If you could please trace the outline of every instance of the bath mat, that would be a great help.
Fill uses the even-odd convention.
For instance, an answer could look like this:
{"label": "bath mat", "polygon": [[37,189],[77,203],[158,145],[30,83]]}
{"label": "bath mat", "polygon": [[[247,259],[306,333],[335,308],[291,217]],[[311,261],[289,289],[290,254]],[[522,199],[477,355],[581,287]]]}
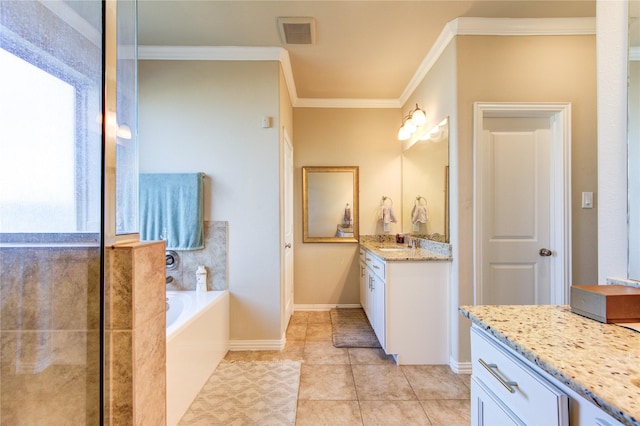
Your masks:
{"label": "bath mat", "polygon": [[340,348],[377,348],[381,347],[373,329],[370,324],[363,309],[361,308],[336,308],[330,310],[332,329],[333,346]]}
{"label": "bath mat", "polygon": [[300,361],[250,362],[236,362],[223,360],[208,380],[181,420],[179,425],[262,425],[295,425],[297,398],[300,380]]}

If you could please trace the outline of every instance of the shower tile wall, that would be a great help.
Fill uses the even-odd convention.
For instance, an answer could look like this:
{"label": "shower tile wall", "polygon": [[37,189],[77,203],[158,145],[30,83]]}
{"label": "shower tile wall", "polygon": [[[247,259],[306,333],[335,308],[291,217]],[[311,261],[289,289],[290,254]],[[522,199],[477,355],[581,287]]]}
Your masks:
{"label": "shower tile wall", "polygon": [[100,251],[98,247],[36,247],[21,246],[0,248],[0,344],[0,424],[68,424],[72,421],[81,424],[99,424],[100,296]]}
{"label": "shower tile wall", "polygon": [[172,283],[167,283],[166,290],[182,291],[195,290],[196,286],[196,278],[195,274],[196,270],[199,265],[204,265],[208,271],[207,278],[207,286],[208,290],[224,290],[228,288],[227,282],[228,264],[227,258],[228,236],[228,222],[224,221],[205,221],[204,226],[204,230],[205,248],[200,250],[186,251],[177,251],[179,258],[179,262],[177,268],[172,270],[167,270],[167,276],[173,278]]}
{"label": "shower tile wall", "polygon": [[108,405],[105,410],[108,420],[105,424],[120,425],[160,425],[166,422],[166,379],[165,375],[166,353],[166,342],[164,242],[154,242],[120,244],[113,246],[107,254],[110,273],[105,293],[107,306],[105,322],[106,360],[106,398]]}

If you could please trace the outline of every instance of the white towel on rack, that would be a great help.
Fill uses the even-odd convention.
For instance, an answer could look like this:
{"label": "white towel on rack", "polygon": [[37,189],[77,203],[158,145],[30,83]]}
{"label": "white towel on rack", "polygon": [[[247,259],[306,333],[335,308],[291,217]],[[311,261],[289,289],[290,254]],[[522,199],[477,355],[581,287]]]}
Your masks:
{"label": "white towel on rack", "polygon": [[343,218],[343,226],[350,226],[352,222],[351,208],[350,208],[349,204],[347,204],[344,211]]}
{"label": "white towel on rack", "polygon": [[412,219],[411,219],[413,224],[422,223],[426,223],[428,218],[427,213],[427,207],[424,205],[414,205],[411,215]]}
{"label": "white towel on rack", "polygon": [[381,206],[380,216],[380,220],[382,220],[384,224],[395,223],[397,222],[397,220],[394,212],[392,207],[388,206]]}
{"label": "white towel on rack", "polygon": [[384,232],[390,232],[390,223],[396,223],[397,221],[395,214],[392,207],[383,205],[380,210],[380,219],[383,223]]}

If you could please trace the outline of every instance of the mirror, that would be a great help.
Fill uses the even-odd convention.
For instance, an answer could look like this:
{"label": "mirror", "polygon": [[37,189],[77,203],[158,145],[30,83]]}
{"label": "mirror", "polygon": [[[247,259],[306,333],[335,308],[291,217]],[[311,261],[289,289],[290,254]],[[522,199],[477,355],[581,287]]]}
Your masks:
{"label": "mirror", "polygon": [[640,1],[632,0],[629,3],[629,29],[628,98],[628,210],[628,242],[629,246],[628,279],[640,280],[640,168],[636,166],[640,163]]}
{"label": "mirror", "polygon": [[359,237],[358,230],[358,167],[303,167],[303,242],[357,242]]}
{"label": "mirror", "polygon": [[447,117],[442,122],[426,133],[412,145],[402,153],[402,197],[403,233],[442,242],[449,242],[449,123]]}

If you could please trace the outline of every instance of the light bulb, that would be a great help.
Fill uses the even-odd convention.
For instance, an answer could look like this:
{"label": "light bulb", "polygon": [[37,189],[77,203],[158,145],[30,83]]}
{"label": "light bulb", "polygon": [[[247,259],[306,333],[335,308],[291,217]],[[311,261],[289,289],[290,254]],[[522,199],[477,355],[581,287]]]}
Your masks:
{"label": "light bulb", "polygon": [[129,140],[132,138],[132,134],[131,130],[128,125],[124,124],[118,126],[116,134],[118,138]]}
{"label": "light bulb", "polygon": [[426,121],[426,116],[423,110],[419,109],[419,108],[416,104],[416,110],[412,113],[411,117],[411,121],[417,126],[419,126],[423,125]]}
{"label": "light bulb", "polygon": [[417,128],[413,121],[410,119],[406,121],[403,127],[409,134],[413,133]]}
{"label": "light bulb", "polygon": [[411,137],[411,132],[408,132],[405,127],[406,126],[402,126],[399,131],[398,134],[398,140],[402,140],[401,141],[409,139],[410,135]]}

